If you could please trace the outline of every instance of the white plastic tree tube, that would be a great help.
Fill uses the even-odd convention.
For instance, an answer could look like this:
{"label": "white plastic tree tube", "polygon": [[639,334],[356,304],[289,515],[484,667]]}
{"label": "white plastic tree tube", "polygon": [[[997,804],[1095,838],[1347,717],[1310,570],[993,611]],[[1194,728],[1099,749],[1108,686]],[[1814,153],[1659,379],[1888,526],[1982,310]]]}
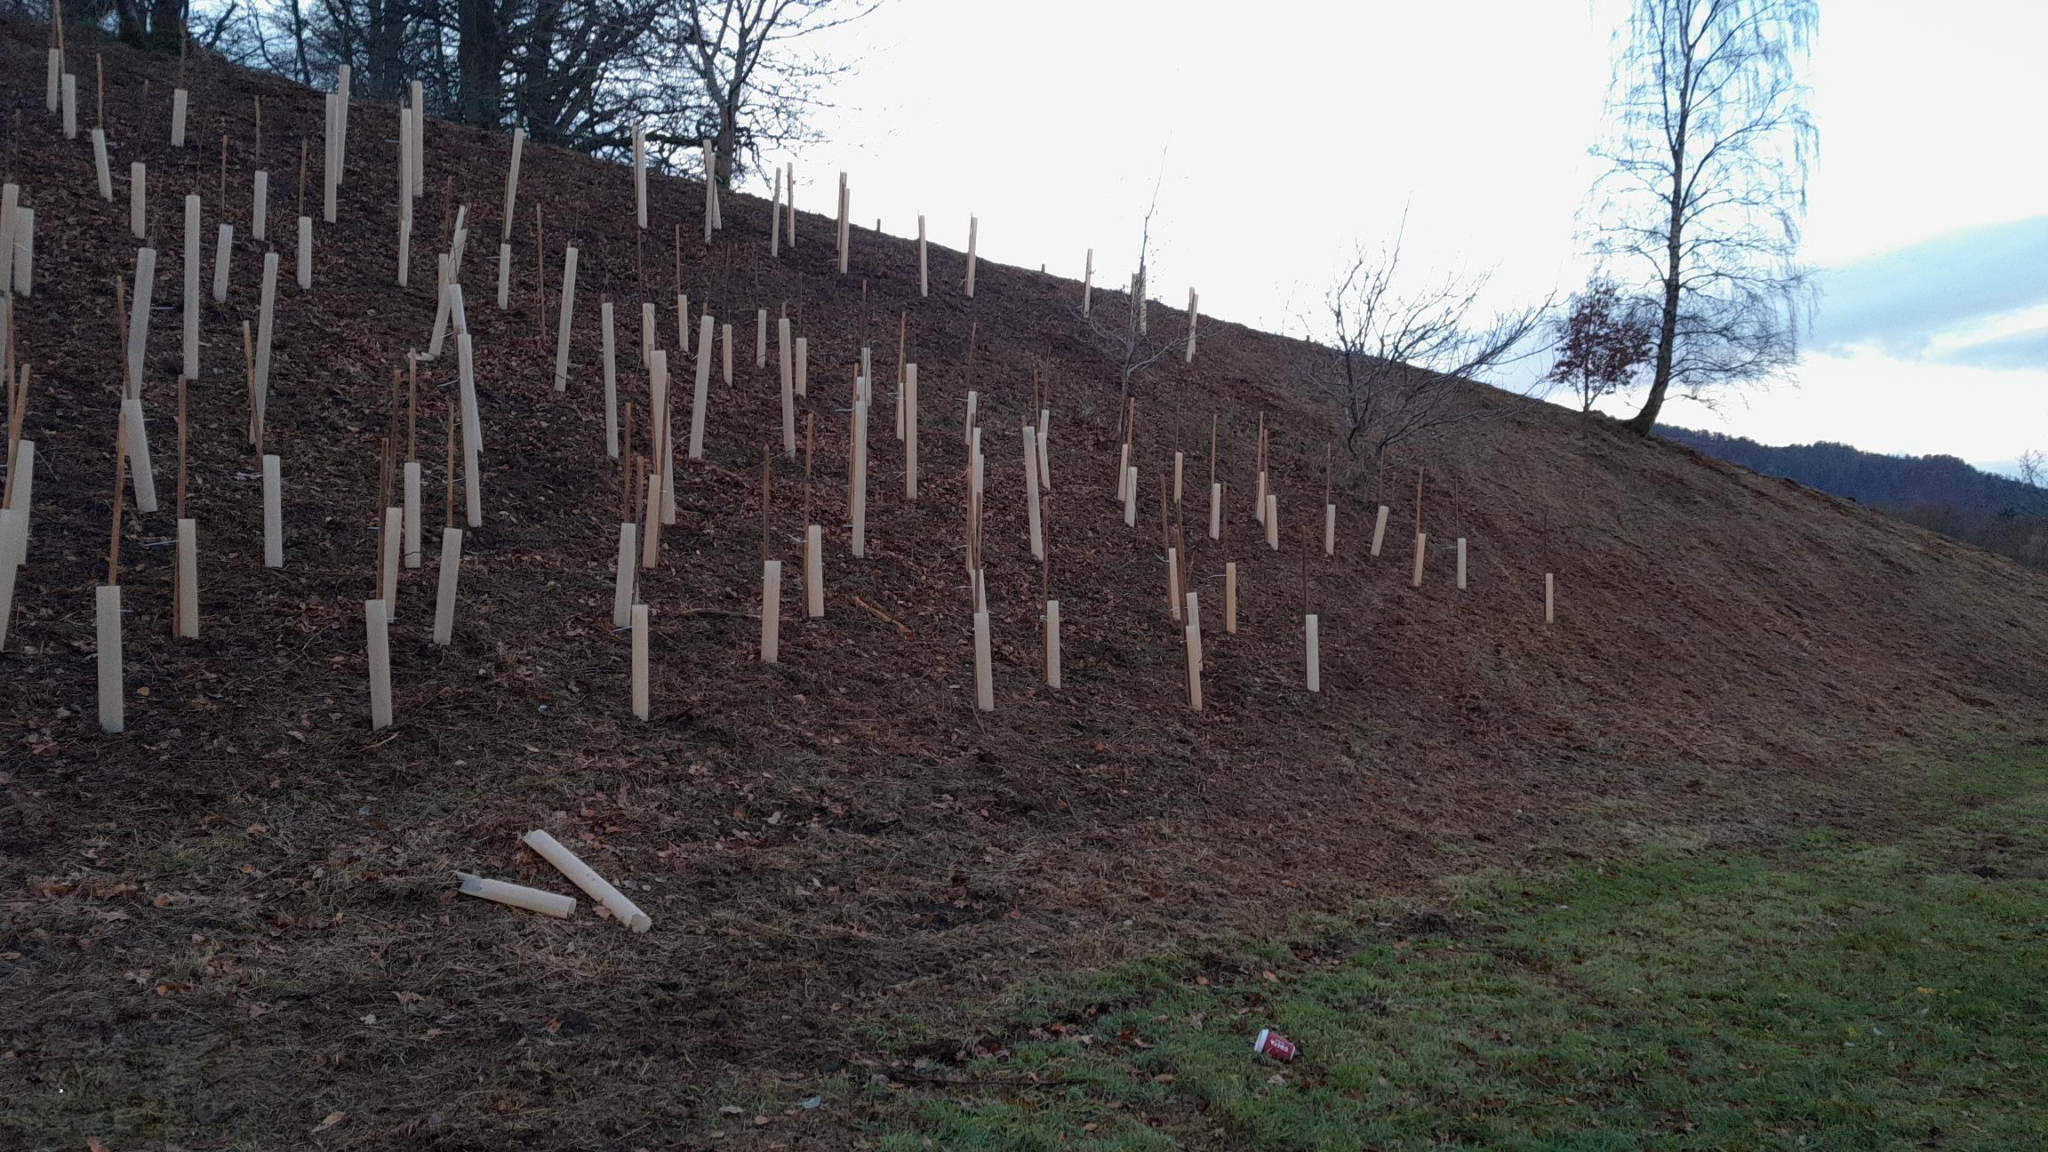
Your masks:
{"label": "white plastic tree tube", "polygon": [[422,355],[421,359],[433,359],[439,356],[447,330],[452,297],[450,291],[452,283],[449,256],[446,252],[436,255],[436,308],[430,334],[428,350]]}
{"label": "white plastic tree tube", "polygon": [[756,369],[764,368],[766,364],[767,336],[767,324],[768,314],[766,308],[758,308],[757,316]]}
{"label": "white plastic tree tube", "polygon": [[823,584],[822,529],[820,525],[814,524],[806,526],[805,573],[806,614],[811,618],[822,618],[825,614],[825,601]]}
{"label": "white plastic tree tube", "polygon": [[1197,343],[1198,296],[1195,290],[1190,288],[1187,308],[1189,325],[1186,343],[1184,362],[1191,362],[1195,355]]}
{"label": "white plastic tree tube", "polygon": [[1211,540],[1220,540],[1222,489],[1221,482],[1211,483],[1210,490],[1208,535]]}
{"label": "white plastic tree tube", "polygon": [[[651,641],[651,631],[648,607],[644,604],[631,605],[629,618],[631,625],[631,660],[630,677],[631,704],[634,715],[645,722],[651,715],[649,672],[649,660]],[[624,570],[631,570],[628,564]]]}
{"label": "white plastic tree tube", "polygon": [[637,227],[642,230],[648,229],[647,182],[646,157],[644,126],[636,123],[632,131],[632,168],[636,207]]}
{"label": "white plastic tree tube", "polygon": [[523,842],[575,884],[580,889],[611,912],[613,916],[636,932],[647,932],[651,926],[651,919],[618,890],[545,831],[536,829],[522,836]]}
{"label": "white plastic tree tube", "polygon": [[95,603],[97,642],[96,662],[99,718],[103,731],[120,734],[125,728],[121,606],[121,592],[118,585],[103,585],[96,588]]}
{"label": "white plastic tree tube", "polygon": [[1225,610],[1226,622],[1226,633],[1232,635],[1237,634],[1237,565],[1235,561],[1226,562],[1225,584],[1226,604]]}
{"label": "white plastic tree tube", "polygon": [[281,509],[281,460],[275,453],[262,456],[262,507],[264,566],[268,568],[282,568],[284,564]]}
{"label": "white plastic tree tube", "polygon": [[181,148],[185,147],[185,133],[188,108],[188,92],[186,88],[174,88],[170,141],[173,148]]}
{"label": "white plastic tree tube", "polygon": [[795,340],[795,361],[794,394],[800,398],[807,396],[808,353],[807,338],[799,335]]}
{"label": "white plastic tree tube", "polygon": [[46,111],[52,113],[58,112],[62,74],[62,50],[53,46],[48,49],[46,55]]}
{"label": "white plastic tree tube", "polygon": [[12,486],[10,509],[16,514],[9,534],[0,534],[0,566],[10,565],[18,567],[26,564],[33,502],[33,485],[36,455],[36,441],[23,438],[16,441],[15,474],[7,478]]}
{"label": "white plastic tree tube", "polygon": [[479,458],[481,435],[478,426],[473,366],[473,348],[471,335],[464,331],[456,337],[459,369],[459,382],[463,413],[463,446],[466,512],[466,522],[471,529],[483,526]]}
{"label": "white plastic tree tube", "polygon": [[[525,135],[523,127],[514,127],[507,173],[502,221],[501,240],[509,242],[514,215],[518,182]],[[509,243],[501,245],[501,250],[509,249]]]}
{"label": "white plastic tree tube", "polygon": [[1412,587],[1421,587],[1422,581],[1428,537],[1427,533],[1416,533],[1412,580]]}
{"label": "white plastic tree tube", "polygon": [[902,417],[902,436],[904,444],[906,499],[916,501],[918,490],[918,367],[914,362],[904,365],[905,378],[902,393],[903,408]]}
{"label": "white plastic tree tube", "polygon": [[994,707],[992,680],[990,632],[989,614],[985,608],[975,612],[973,618],[976,700],[978,711],[992,711]]}
{"label": "white plastic tree tube", "polygon": [[573,914],[577,903],[572,897],[457,871],[460,893],[557,918],[566,918]]}
{"label": "white plastic tree tube", "polygon": [[302,215],[297,218],[296,282],[302,291],[309,290],[312,286],[313,222],[311,217]]}
{"label": "white plastic tree tube", "polygon": [[781,561],[770,559],[763,562],[760,658],[762,663],[773,664],[779,660],[779,621],[780,611]]}
{"label": "white plastic tree tube", "polygon": [[17,532],[16,525],[25,515],[24,511],[11,508],[0,508],[0,649],[4,649],[12,613],[12,601],[19,567],[10,555],[10,542]]}
{"label": "white plastic tree tube", "polygon": [[176,634],[182,638],[197,638],[199,634],[196,522],[192,517],[177,520],[176,559],[178,578],[176,624]]}
{"label": "white plastic tree tube", "polygon": [[17,207],[13,232],[13,291],[24,299],[33,295],[33,271],[35,255],[35,210],[25,207]]}
{"label": "white plastic tree tube", "polygon": [[392,724],[392,709],[388,621],[383,600],[364,601],[369,671],[372,730],[382,730]]}
{"label": "white plastic tree tube", "polygon": [[660,440],[658,471],[660,482],[659,522],[665,526],[676,524],[676,513],[673,448],[671,430],[674,426],[666,350],[656,349],[650,355],[650,421]]}
{"label": "white plastic tree tube", "polygon": [[974,297],[976,277],[978,230],[978,218],[970,215],[970,228],[968,244],[965,283],[965,295],[970,299]]}
{"label": "white plastic tree tube", "polygon": [[1047,601],[1045,607],[1045,678],[1047,686],[1056,689],[1061,688],[1060,621],[1060,601],[1053,599]]}
{"label": "white plastic tree tube", "polygon": [[76,75],[72,73],[64,73],[61,77],[62,128],[65,140],[75,140],[77,133],[77,120]]}
{"label": "white plastic tree tube", "polygon": [[733,384],[733,327],[729,322],[721,325],[721,353],[722,383],[729,387]]}
{"label": "white plastic tree tube", "polygon": [[1182,599],[1180,583],[1180,570],[1178,548],[1169,545],[1166,550],[1167,581],[1168,585],[1167,596],[1171,616],[1178,622],[1181,618],[1181,609]]}
{"label": "white plastic tree tube", "polygon": [[267,399],[274,325],[276,286],[279,258],[275,251],[265,253],[260,296],[260,306],[255,358],[256,412],[260,424],[267,414]]}
{"label": "white plastic tree tube", "polygon": [[386,620],[395,619],[395,605],[398,586],[403,536],[403,507],[387,507],[382,524],[382,557],[380,577],[380,591]]}
{"label": "white plastic tree tube", "polygon": [[1024,457],[1028,528],[1032,555],[1034,559],[1044,559],[1044,552],[1039,496],[1038,467],[1039,459],[1034,430],[1030,425],[1024,425],[1022,431]]}
{"label": "white plastic tree tube", "polygon": [[619,454],[619,434],[616,377],[616,360],[614,306],[610,300],[601,302],[600,315],[602,334],[601,357],[604,393],[605,434],[608,459],[617,459]]}
{"label": "white plastic tree tube", "polygon": [[419,461],[405,461],[402,472],[403,544],[403,563],[407,569],[416,569],[422,566],[422,469]]}
{"label": "white plastic tree tube", "polygon": [[231,224],[223,223],[218,226],[212,283],[212,297],[215,303],[225,303],[228,289],[234,228]]}
{"label": "white plastic tree tube", "polygon": [[147,206],[147,165],[138,161],[130,163],[130,194],[129,198],[131,233],[135,239],[145,239],[147,235],[146,228]]}
{"label": "white plastic tree tube", "polygon": [[703,460],[704,434],[713,343],[714,318],[707,314],[700,320],[688,456],[693,460]]}
{"label": "white plastic tree tube", "polygon": [[[778,335],[783,446],[786,458],[794,459],[796,451],[796,430],[793,352],[790,321],[786,316],[777,321]],[[765,321],[765,310],[761,314]]]}
{"label": "white plastic tree tube", "polygon": [[554,374],[554,389],[558,392],[565,392],[568,372],[570,336],[574,307],[578,250],[573,244],[565,250],[558,325],[558,335]]}
{"label": "white plastic tree tube", "polygon": [[1034,428],[1037,445],[1038,467],[1038,480],[1041,490],[1049,493],[1052,489],[1049,466],[1049,408],[1040,408],[1038,421]]}
{"label": "white plastic tree tube", "polygon": [[199,343],[198,339],[200,310],[199,300],[202,244],[201,201],[198,195],[187,195],[184,202],[182,349],[182,372],[188,379],[196,381],[200,374]]}
{"label": "white plastic tree tube", "polygon": [[94,154],[98,192],[102,199],[111,203],[113,199],[109,162],[104,132],[101,128],[93,128],[90,135]]}
{"label": "white plastic tree tube", "polygon": [[851,551],[855,558],[866,558],[866,527],[868,432],[870,401],[862,400],[855,403],[853,413],[853,444],[851,452],[850,505],[851,537]]}
{"label": "white plastic tree tube", "polygon": [[1378,507],[1370,547],[1370,555],[1376,557],[1380,556],[1389,516],[1389,507],[1383,504]]}
{"label": "white plastic tree tube", "polygon": [[1267,540],[1270,549],[1275,551],[1279,550],[1279,531],[1277,523],[1277,494],[1268,493],[1267,497],[1265,521]]}
{"label": "white plastic tree tube", "polygon": [[1311,694],[1320,692],[1319,622],[1317,614],[1306,614],[1305,619],[1306,671],[1306,687]]}
{"label": "white plastic tree tube", "polygon": [[634,563],[637,550],[637,523],[626,521],[620,524],[617,566],[615,574],[615,588],[613,616],[614,627],[625,627],[631,624],[635,581]]}
{"label": "white plastic tree tube", "polygon": [[129,398],[122,401],[123,422],[125,441],[123,448],[129,458],[129,472],[135,496],[136,510],[141,513],[155,513],[158,504],[141,400]]}
{"label": "white plastic tree tube", "polygon": [[127,331],[127,378],[125,396],[139,397],[146,357],[157,252],[152,247],[137,248]]}
{"label": "white plastic tree tube", "polygon": [[253,175],[251,234],[253,240],[260,242],[266,238],[268,175],[266,170],[256,170]]}
{"label": "white plastic tree tube", "polygon": [[1137,469],[1134,465],[1127,468],[1124,489],[1124,519],[1127,527],[1135,527],[1137,506]]}
{"label": "white plastic tree tube", "polygon": [[438,574],[438,582],[433,642],[440,647],[448,645],[451,639],[462,549],[462,529],[444,526]]}
{"label": "white plastic tree tube", "polygon": [[1467,588],[1467,538],[1461,537],[1456,540],[1456,588],[1462,591]]}
{"label": "white plastic tree tube", "polygon": [[1325,556],[1334,556],[1336,520],[1336,504],[1327,502],[1325,512],[1325,529],[1324,540]]}

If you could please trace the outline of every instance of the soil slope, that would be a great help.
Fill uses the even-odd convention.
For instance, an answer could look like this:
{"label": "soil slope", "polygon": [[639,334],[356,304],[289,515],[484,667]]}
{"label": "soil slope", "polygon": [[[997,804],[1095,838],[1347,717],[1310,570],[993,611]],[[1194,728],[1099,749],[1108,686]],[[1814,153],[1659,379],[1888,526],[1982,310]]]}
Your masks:
{"label": "soil slope", "polygon": [[[1139,381],[1140,523],[1127,529],[1114,496],[1116,379],[1078,318],[1078,282],[982,260],[969,301],[962,253],[933,247],[931,297],[919,298],[915,242],[853,228],[852,275],[834,274],[830,218],[803,213],[795,248],[768,260],[768,204],[731,194],[717,241],[702,245],[700,185],[654,178],[651,230],[636,240],[630,171],[533,144],[524,153],[509,310],[493,306],[507,137],[435,122],[408,290],[395,287],[395,109],[358,101],[337,226],[318,225],[313,290],[293,285],[298,146],[311,139],[310,206],[318,217],[321,95],[202,61],[191,70],[192,148],[168,147],[173,62],[104,49],[114,199],[97,196],[91,147],[42,112],[43,27],[10,20],[0,41],[6,168],[37,215],[36,291],[18,304],[19,353],[34,375],[25,433],[38,444],[33,536],[0,669],[0,1142],[10,1147],[286,1145],[338,1111],[327,1144],[448,1148],[693,1146],[733,1091],[787,1103],[884,1058],[892,1016],[975,1000],[1048,965],[1100,965],[1188,940],[1259,930],[1455,871],[1590,856],[1679,825],[1730,839],[1768,821],[1853,819],[1892,785],[1871,767],[1876,749],[1958,731],[2037,731],[2048,695],[2048,582],[2013,565],[1834,498],[1475,386],[1461,401],[1487,417],[1391,466],[1387,552],[1368,556],[1376,477],[1338,477],[1338,555],[1319,550],[1327,413],[1288,388],[1301,344],[1205,319],[1197,358]],[[467,532],[454,644],[430,644],[435,557],[404,573],[392,635],[397,725],[369,731],[362,601],[372,594],[376,486],[391,370],[429,337],[435,267],[459,205],[468,205],[467,292],[485,434],[484,527]],[[621,476],[604,454],[599,301],[617,306],[620,392],[645,412],[638,305],[651,300],[674,350],[677,274],[693,305],[735,322],[735,382],[713,385],[704,464],[678,464],[678,519],[642,595],[653,611],[653,718],[630,715],[627,641],[609,622]],[[93,587],[103,581],[121,364],[114,284],[133,273],[126,172],[144,160],[158,263],[144,393],[163,511],[122,523],[128,732],[108,737],[95,723]],[[767,549],[786,563],[780,664],[758,664],[761,446],[780,439],[775,365],[753,367],[754,311],[789,304],[808,340],[828,612],[801,618],[802,468],[775,455]],[[203,374],[190,388],[189,508],[201,536],[202,638],[173,642],[169,583],[185,192],[204,197],[205,284],[218,222],[237,226],[227,303],[203,308]],[[867,560],[851,558],[846,517],[847,408],[863,330],[872,331],[879,408],[893,405],[898,316],[920,372],[922,491],[906,503],[899,443],[876,421]],[[645,936],[591,916],[550,922],[451,894],[454,868],[572,890],[516,842],[531,827],[551,829],[653,915]],[[241,325],[255,321],[263,253],[281,255],[267,447],[284,461],[287,565],[262,568],[257,463],[246,442]],[[990,485],[986,540],[997,708],[974,709],[961,440],[971,332]],[[1020,436],[1037,376],[1050,389],[1052,589],[1064,616],[1065,688],[1040,682],[1040,570],[1026,546]],[[1206,711],[1185,708],[1180,630],[1168,614],[1157,495],[1177,445],[1188,452],[1190,569],[1204,605]],[[454,354],[422,367],[418,446],[436,519]],[[1284,544],[1272,553],[1249,515],[1255,428],[1266,415]],[[553,336],[564,245],[581,254],[569,387],[552,390]],[[753,1139],[842,1147],[854,1117],[828,1110],[772,1119]],[[256,97],[271,176],[271,245],[248,236]],[[1205,539],[1210,419],[1230,492],[1228,548]],[[1302,690],[1304,581],[1322,622],[1322,693]],[[1416,466],[1432,548],[1422,588],[1408,581]],[[1222,634],[1224,560],[1241,566],[1241,631]],[[829,203],[832,176],[799,165],[802,204]],[[1449,540],[1470,541],[1470,589],[1452,587]],[[71,48],[90,127],[92,47]],[[1544,571],[1557,573],[1559,623],[1542,623]],[[1180,331],[1186,316],[1155,301],[1149,323]]]}

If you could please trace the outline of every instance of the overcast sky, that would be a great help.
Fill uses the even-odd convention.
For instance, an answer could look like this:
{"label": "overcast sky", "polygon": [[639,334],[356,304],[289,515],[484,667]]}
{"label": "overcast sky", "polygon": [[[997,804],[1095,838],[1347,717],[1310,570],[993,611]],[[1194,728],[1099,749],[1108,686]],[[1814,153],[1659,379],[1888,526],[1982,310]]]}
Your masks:
{"label": "overcast sky", "polygon": [[[964,248],[969,213],[979,216],[982,255],[1079,277],[1085,249],[1096,249],[1097,283],[1120,284],[1135,266],[1138,224],[1156,180],[1160,183],[1155,295],[1177,304],[1194,285],[1207,314],[1293,332],[1355,243],[1378,248],[1407,215],[1407,258],[1415,268],[1491,271],[1502,298],[1534,298],[1584,281],[1576,218],[1596,170],[1585,151],[1603,130],[1617,0],[1462,0],[1458,4],[1045,0],[1028,3],[894,0],[819,46],[858,60],[816,122],[829,138],[799,153],[799,206],[830,213],[839,169],[850,173],[854,218],[908,236],[924,212],[933,241]],[[1664,418],[1780,443],[1833,439],[1884,452],[1949,453],[1993,465],[2048,443],[2048,172],[2038,117],[2048,106],[2048,4],[2040,0],[1858,0],[1825,8],[1811,79],[1822,146],[1812,180],[1805,258],[1823,273],[1823,298],[1804,361],[1785,384],[1726,396],[1716,411],[1674,401]]]}

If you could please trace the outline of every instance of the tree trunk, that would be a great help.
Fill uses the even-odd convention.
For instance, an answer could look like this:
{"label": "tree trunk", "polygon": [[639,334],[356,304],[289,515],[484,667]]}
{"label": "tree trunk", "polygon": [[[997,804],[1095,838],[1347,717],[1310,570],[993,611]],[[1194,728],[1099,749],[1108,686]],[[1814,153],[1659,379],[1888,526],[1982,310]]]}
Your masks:
{"label": "tree trunk", "polygon": [[1652,383],[1643,407],[1626,425],[1629,430],[1645,437],[1653,431],[1671,382],[1673,372],[1676,332],[1681,293],[1681,244],[1684,221],[1686,182],[1685,152],[1690,107],[1682,106],[1675,140],[1672,145],[1670,208],[1670,218],[1667,229],[1667,267],[1661,308],[1659,337]]}
{"label": "tree trunk", "polygon": [[458,0],[458,39],[457,52],[460,89],[459,116],[463,122],[480,127],[496,126],[501,115],[503,96],[502,72],[506,51],[504,31],[495,0]]}
{"label": "tree trunk", "polygon": [[721,190],[730,190],[735,164],[735,155],[737,143],[737,100],[733,100],[727,107],[721,109],[719,128],[714,140],[714,160],[716,181]]}

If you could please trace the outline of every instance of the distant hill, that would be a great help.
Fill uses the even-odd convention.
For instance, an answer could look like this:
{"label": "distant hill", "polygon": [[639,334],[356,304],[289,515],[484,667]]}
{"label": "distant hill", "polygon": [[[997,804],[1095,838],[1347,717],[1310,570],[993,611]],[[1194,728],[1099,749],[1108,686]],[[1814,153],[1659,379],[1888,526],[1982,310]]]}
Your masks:
{"label": "distant hill", "polygon": [[1847,444],[1828,442],[1778,446],[1762,444],[1748,438],[1660,425],[1658,435],[1764,475],[1787,478],[1806,486],[1876,507],[1908,521],[2039,567],[2048,564],[2048,492],[1977,468],[1952,455],[1898,456],[1863,451]]}
{"label": "distant hill", "polygon": [[2007,477],[1985,472],[1958,458],[1946,455],[1898,456],[1864,451],[1846,444],[1825,441],[1798,445],[1766,445],[1747,438],[1659,425],[1657,434],[1765,475],[1789,478],[1804,485],[1864,503],[1888,508],[1929,503],[1982,512],[2041,512],[2048,503],[2048,494]]}

